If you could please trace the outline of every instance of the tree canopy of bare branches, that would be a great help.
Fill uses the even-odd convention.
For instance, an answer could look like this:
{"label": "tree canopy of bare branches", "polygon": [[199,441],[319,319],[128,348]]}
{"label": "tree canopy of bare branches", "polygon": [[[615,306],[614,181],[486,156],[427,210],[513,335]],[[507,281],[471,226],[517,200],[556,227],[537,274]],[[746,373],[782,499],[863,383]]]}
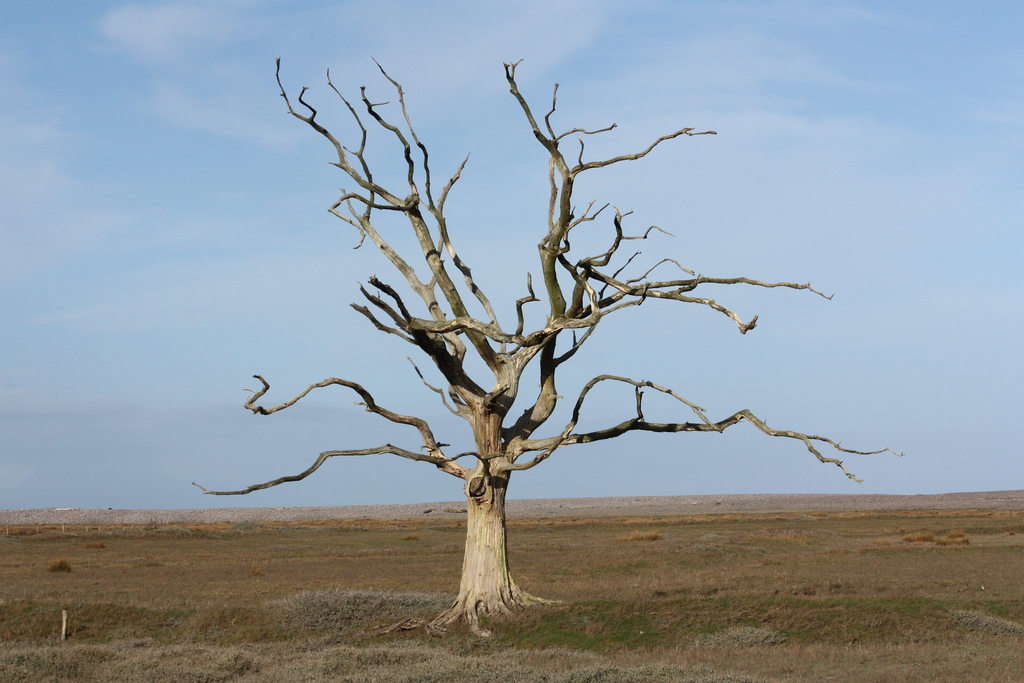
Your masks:
{"label": "tree canopy of bare branches", "polygon": [[[415,365],[416,373],[448,410],[466,420],[474,436],[475,450],[452,454],[424,418],[396,413],[378,404],[368,389],[351,380],[333,377],[311,384],[296,396],[268,408],[260,403],[271,387],[262,376],[244,407],[260,416],[289,408],[315,390],[334,386],[354,392],[365,410],[392,423],[415,428],[420,444],[402,447],[389,443],[359,449],[323,451],[305,471],[234,491],[202,491],[213,495],[239,495],[306,478],[333,457],[390,454],[431,465],[463,481],[468,505],[467,543],[459,596],[454,605],[430,624],[435,629],[463,620],[476,630],[480,614],[501,614],[538,600],[517,587],[508,568],[504,505],[510,474],[535,467],[564,447],[619,437],[630,432],[720,432],[745,421],[766,435],[797,441],[820,462],[833,465],[855,480],[838,455],[881,453],[848,449],[829,437],[771,427],[746,408],[718,418],[672,389],[650,381],[599,373],[577,391],[568,421],[551,429],[550,421],[561,399],[555,384],[560,366],[571,361],[600,325],[611,325],[621,312],[654,299],[707,308],[729,319],[743,335],[756,328],[757,315],[747,321],[706,293],[715,285],[801,290],[830,299],[807,283],[763,281],[746,277],[709,277],[667,258],[639,268],[623,247],[665,231],[655,226],[633,234],[625,226],[628,213],[592,200],[578,212],[573,188],[582,174],[641,159],[658,147],[676,139],[717,134],[687,126],[661,136],[641,150],[604,159],[588,159],[585,139],[616,127],[588,130],[576,127],[556,133],[557,84],[547,110],[539,118],[516,84],[518,62],[504,65],[507,84],[536,141],[548,153],[548,205],[545,231],[537,236],[537,283],[529,272],[514,311],[502,319],[456,249],[445,214],[446,201],[467,165],[468,157],[446,179],[435,179],[427,150],[413,127],[402,86],[381,68],[397,99],[397,107],[372,101],[363,87],[357,102],[345,98],[328,76],[326,80],[361,132],[345,144],[320,123],[303,87],[294,102],[281,82],[279,59],[277,82],[289,113],[323,137],[333,147],[333,163],[342,173],[346,185],[328,210],[357,231],[360,246],[368,239],[394,268],[395,282],[372,276],[360,291],[362,302],[351,305],[376,331],[399,338],[427,357],[446,384],[433,387]],[[630,418],[592,430],[578,429],[590,392],[600,384],[622,386],[633,398]],[[395,187],[378,182],[368,161],[368,127],[378,126],[401,145],[404,181]],[[401,255],[378,228],[378,216],[386,213],[400,216],[420,249],[417,253]],[[607,247],[585,256],[572,251],[570,237],[589,224],[608,225]],[[656,422],[645,419],[642,398],[651,391],[677,402],[682,415],[677,422]],[[524,309],[531,304],[543,307],[544,325],[529,330]],[[486,376],[473,376],[466,357],[471,354],[481,361]],[[514,313],[514,327],[501,324]]]}

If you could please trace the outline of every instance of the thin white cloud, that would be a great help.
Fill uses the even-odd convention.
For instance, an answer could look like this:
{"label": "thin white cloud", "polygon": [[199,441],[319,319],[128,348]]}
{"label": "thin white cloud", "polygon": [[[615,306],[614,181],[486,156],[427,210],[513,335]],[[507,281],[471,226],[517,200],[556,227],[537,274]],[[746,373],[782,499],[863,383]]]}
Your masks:
{"label": "thin white cloud", "polygon": [[1002,127],[1006,134],[1006,140],[1021,146],[1024,141],[1024,65],[1024,50],[1011,50],[1004,53],[996,55],[989,59],[991,73],[998,74],[999,89],[994,98],[988,102],[980,105],[971,114],[971,118],[977,121]]}
{"label": "thin white cloud", "polygon": [[788,111],[802,105],[808,87],[846,92],[865,92],[870,86],[833,69],[817,55],[801,45],[753,29],[740,27],[678,41],[659,50],[660,59],[640,69],[630,69],[606,79],[595,79],[586,85],[586,97],[595,98],[602,93],[618,93],[617,99],[627,103],[640,100],[644,106],[621,107],[626,111],[677,112],[684,117],[694,110],[730,112],[759,109]]}
{"label": "thin white cloud", "polygon": [[10,96],[0,97],[0,291],[8,290],[26,278],[68,262],[77,255],[95,248],[104,238],[126,226],[126,219],[117,208],[103,206],[94,177],[76,174],[75,163],[84,160],[80,154],[95,138],[88,132],[83,132],[73,96],[54,89],[37,74],[46,61],[28,54],[16,52],[0,54],[0,93]]}
{"label": "thin white cloud", "polygon": [[[526,79],[543,77],[540,68],[551,69],[571,55],[577,54],[608,28],[610,16],[607,3],[590,3],[569,0],[560,2],[520,2],[513,9],[481,3],[468,4],[442,9],[426,6],[394,13],[397,24],[377,22],[370,27],[374,48],[383,50],[383,55],[376,55],[401,64],[418,90],[440,95],[455,87],[464,92],[468,84],[478,84],[489,92],[504,90],[506,85],[499,75],[502,63],[524,58],[537,67]],[[423,40],[409,40],[408,36],[422,36]]]}
{"label": "thin white cloud", "polygon": [[233,34],[232,25],[223,5],[201,5],[193,3],[171,2],[157,5],[143,4],[132,4],[113,10],[101,18],[99,24],[100,34],[114,46],[142,60],[159,62],[175,59],[184,52],[197,49],[207,44],[223,42]]}
{"label": "thin white cloud", "polygon": [[68,174],[61,160],[60,148],[73,138],[56,120],[32,121],[11,113],[0,112],[0,225],[0,289],[88,247],[122,223],[115,215],[90,205],[82,185]]}
{"label": "thin white cloud", "polygon": [[1018,147],[1024,146],[1024,101],[1005,101],[993,103],[986,107],[975,110],[970,117],[974,120],[986,124],[993,124],[1006,130],[1002,139],[1005,143],[1014,145]]}
{"label": "thin white cloud", "polygon": [[739,15],[756,18],[760,20],[780,24],[811,26],[822,28],[832,28],[854,24],[868,24],[887,27],[906,26],[907,22],[893,13],[869,9],[860,4],[845,2],[815,2],[811,0],[782,0],[778,2],[733,3],[721,3],[714,8],[724,14]]}
{"label": "thin white cloud", "polygon": [[187,329],[228,320],[244,320],[257,314],[281,316],[295,313],[304,307],[316,309],[318,300],[334,298],[332,287],[339,287],[339,257],[335,255],[307,255],[291,256],[275,251],[270,253],[220,259],[167,261],[120,273],[117,279],[92,283],[92,289],[84,292],[79,300],[63,310],[37,315],[25,322],[33,325],[50,326],[72,330],[121,334],[131,330]]}
{"label": "thin white cloud", "polygon": [[[281,125],[281,111],[255,112],[251,98],[241,91],[228,95],[221,93],[206,97],[194,91],[190,92],[178,84],[160,83],[151,101],[153,111],[170,123],[181,128],[196,130],[279,149],[302,137],[297,127]],[[276,115],[277,124],[270,120],[271,113]]]}
{"label": "thin white cloud", "polygon": [[679,56],[685,63],[693,63],[701,66],[681,74],[687,83],[715,89],[740,90],[763,87],[769,84],[788,83],[836,87],[861,87],[858,83],[828,67],[824,62],[811,52],[797,44],[774,38],[748,30],[740,29],[694,40],[685,45]]}
{"label": "thin white cloud", "polygon": [[544,71],[580,51],[608,27],[610,13],[605,4],[577,0],[519,2],[514,10],[480,3],[411,3],[383,0],[377,3],[343,2],[324,7],[284,7],[269,3],[239,3],[166,2],[154,5],[135,3],[111,11],[99,21],[99,34],[110,45],[145,63],[151,74],[153,93],[147,102],[154,114],[176,126],[280,148],[301,135],[294,128],[275,125],[281,111],[268,106],[267,94],[273,94],[273,56],[283,58],[283,78],[290,91],[307,84],[312,86],[311,98],[331,96],[323,76],[328,68],[345,95],[357,94],[360,84],[389,90],[370,58],[375,58],[404,84],[422,118],[435,109],[451,110],[453,92],[461,98],[499,93],[506,88],[501,73],[502,62],[526,57],[533,67],[524,79],[545,78]]}

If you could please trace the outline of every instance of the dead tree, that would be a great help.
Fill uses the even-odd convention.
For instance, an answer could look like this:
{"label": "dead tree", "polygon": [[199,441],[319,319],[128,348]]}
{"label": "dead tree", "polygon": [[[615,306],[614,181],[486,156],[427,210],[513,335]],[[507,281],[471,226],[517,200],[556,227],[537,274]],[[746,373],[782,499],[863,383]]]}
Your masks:
{"label": "dead tree", "polygon": [[[516,63],[505,64],[505,76],[536,140],[548,153],[549,195],[546,231],[538,242],[540,296],[527,272],[525,294],[515,304],[515,330],[503,326],[494,308],[453,245],[444,211],[446,200],[468,162],[468,156],[438,192],[428,162],[428,152],[410,122],[401,85],[380,69],[395,90],[402,119],[395,124],[361,89],[362,116],[326,77],[362,132],[354,147],[346,146],[316,120],[317,110],[304,100],[306,87],[299,93],[297,112],[282,84],[278,59],[278,83],[289,112],[333,144],[337,166],[352,184],[330,208],[330,212],[359,231],[360,245],[367,237],[404,279],[416,303],[387,282],[372,276],[360,291],[365,303],[351,305],[379,331],[404,340],[427,356],[448,385],[443,389],[431,386],[417,368],[420,379],[439,396],[447,409],[469,422],[476,450],[449,455],[426,420],[398,413],[378,405],[370,391],[354,381],[332,377],[311,385],[294,397],[271,408],[258,404],[271,386],[257,374],[261,386],[244,405],[256,415],[268,415],[292,406],[315,389],[338,386],[356,393],[365,409],[391,422],[416,428],[423,446],[406,448],[389,443],[365,449],[324,451],[306,471],[234,491],[202,491],[217,495],[238,495],[306,478],[332,457],[391,454],[433,466],[463,481],[469,516],[462,577],[457,601],[430,624],[434,629],[462,621],[478,632],[480,615],[502,615],[539,600],[518,587],[509,570],[506,537],[505,500],[511,473],[533,468],[564,446],[612,439],[631,432],[721,432],[745,420],[766,435],[800,441],[819,461],[837,466],[851,479],[857,479],[837,458],[821,454],[820,444],[843,453],[881,453],[849,450],[827,437],[771,428],[747,409],[713,421],[704,409],[669,388],[648,381],[604,374],[594,377],[578,391],[568,422],[542,436],[537,432],[548,423],[561,397],[556,389],[557,372],[588,341],[599,325],[622,311],[656,299],[706,307],[733,320],[743,335],[754,328],[758,317],[745,322],[729,308],[702,294],[711,284],[804,290],[825,297],[808,284],[704,276],[668,258],[627,275],[636,254],[624,259],[619,251],[627,241],[647,239],[657,227],[633,236],[622,227],[627,213],[591,202],[578,214],[574,205],[573,188],[580,174],[640,159],[665,142],[682,137],[716,134],[685,127],[658,138],[642,151],[601,160],[585,160],[584,137],[612,130],[573,128],[557,134],[552,123],[558,86],[554,88],[550,109],[539,121],[516,84]],[[630,418],[589,432],[576,429],[589,393],[602,382],[622,386],[633,396]],[[377,182],[366,159],[367,125],[380,126],[404,148],[404,186],[389,188]],[[414,261],[398,253],[376,227],[375,219],[382,211],[403,216],[421,248]],[[608,246],[603,252],[580,257],[570,251],[570,234],[606,214],[610,220]],[[677,402],[689,421],[652,422],[645,419],[642,405],[645,392],[658,392]],[[530,367],[540,383],[521,413],[509,415]],[[544,306],[545,325],[528,331],[523,308],[533,302]],[[487,369],[487,377],[472,377],[465,361],[469,353],[476,354]],[[654,275],[667,269],[673,272],[667,280]],[[573,148],[568,156],[561,147],[568,141]]]}

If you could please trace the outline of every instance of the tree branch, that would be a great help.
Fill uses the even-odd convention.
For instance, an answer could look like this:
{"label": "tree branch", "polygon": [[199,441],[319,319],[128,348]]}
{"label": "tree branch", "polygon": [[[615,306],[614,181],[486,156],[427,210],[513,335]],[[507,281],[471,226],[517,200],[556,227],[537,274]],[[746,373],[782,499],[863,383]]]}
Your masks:
{"label": "tree branch", "polygon": [[350,306],[364,316],[380,331],[397,336],[405,341],[413,344],[417,343],[415,339],[405,334],[399,330],[385,325],[379,321],[367,307],[353,303]]}
{"label": "tree branch", "polygon": [[586,264],[582,264],[588,276],[616,290],[618,294],[612,294],[601,300],[600,307],[606,308],[626,297],[666,299],[705,305],[724,314],[736,323],[743,334],[756,327],[757,315],[748,322],[744,323],[735,312],[708,297],[692,297],[682,294],[696,289],[700,284],[744,284],[766,288],[782,287],[798,290],[808,290],[826,299],[832,298],[811,287],[810,283],[802,284],[787,282],[765,282],[744,277],[736,278],[710,278],[699,275],[693,279],[658,282],[652,282],[640,279],[633,279],[625,283],[604,274]]}
{"label": "tree branch", "polygon": [[670,134],[665,135],[660,137],[652,143],[649,147],[642,151],[637,153],[621,155],[607,160],[581,163],[572,170],[577,171],[581,171],[604,167],[624,161],[630,161],[637,160],[644,157],[663,142],[673,139],[682,135],[690,136],[707,135],[717,135],[716,131],[706,131],[697,133],[693,133],[693,127],[687,127]]}
{"label": "tree branch", "polygon": [[468,470],[447,458],[438,458],[406,450],[389,444],[374,448],[351,450],[338,450],[322,452],[314,463],[302,473],[295,475],[285,476],[266,482],[249,486],[244,489],[232,491],[221,491],[209,490],[195,482],[191,483],[202,490],[204,494],[215,495],[243,495],[259,490],[270,488],[288,482],[300,481],[319,469],[322,464],[332,457],[345,456],[360,456],[378,454],[391,454],[417,461],[428,462],[435,465],[441,470],[460,478],[465,478]]}
{"label": "tree branch", "polygon": [[[541,451],[527,463],[515,463],[499,466],[508,471],[530,469],[549,457],[555,450],[563,446],[594,442],[618,437],[628,432],[643,431],[664,433],[687,432],[722,432],[745,419],[763,433],[770,436],[799,440],[820,462],[837,465],[851,480],[862,482],[854,474],[847,470],[841,460],[823,455],[812,442],[826,443],[841,452],[859,455],[869,455],[890,452],[898,456],[904,455],[889,448],[872,451],[861,451],[845,448],[831,438],[788,430],[779,430],[772,428],[746,408],[718,422],[711,422],[705,415],[705,410],[689,401],[671,390],[644,380],[639,381],[628,378],[601,374],[586,384],[576,402],[571,419],[560,435],[546,439],[522,441],[516,445],[518,452]],[[583,402],[592,388],[602,381],[615,381],[633,385],[636,393],[636,417],[604,429],[581,433],[572,433],[578,422]],[[671,396],[686,405],[700,418],[700,422],[660,423],[649,422],[644,418],[641,408],[643,388],[651,388]]]}
{"label": "tree branch", "polygon": [[521,336],[525,325],[523,308],[526,303],[535,302],[539,301],[534,292],[532,285],[532,277],[531,273],[527,272],[527,283],[528,295],[520,298],[516,301],[517,321],[516,336]]}
{"label": "tree branch", "polygon": [[294,397],[274,407],[266,408],[255,403],[269,390],[270,386],[261,375],[253,375],[263,384],[263,388],[255,392],[246,402],[244,407],[258,415],[268,415],[292,406],[314,389],[335,385],[342,386],[352,389],[362,398],[362,402],[356,405],[363,405],[367,411],[377,414],[394,423],[412,426],[418,430],[428,452],[423,458],[433,458],[429,462],[438,462],[447,461],[427,422],[418,417],[401,415],[378,406],[370,393],[358,383],[343,379],[332,377],[311,385]]}
{"label": "tree branch", "polygon": [[[449,403],[442,390],[430,384],[426,379],[412,358],[406,357],[412,365],[417,375],[425,386],[432,391],[440,396],[443,404],[453,415],[464,418],[469,419],[467,415],[452,407]],[[450,391],[451,395],[458,396],[452,392]]]}
{"label": "tree branch", "polygon": [[[524,305],[539,300],[527,273],[527,295],[516,301],[516,333],[506,334],[492,305],[453,244],[443,210],[449,194],[469,161],[467,156],[442,189],[435,203],[427,148],[418,137],[406,107],[403,87],[378,64],[380,71],[396,91],[404,125],[391,123],[383,114],[383,103],[371,101],[365,87],[360,89],[361,108],[402,147],[405,192],[394,192],[375,181],[366,157],[368,132],[356,110],[327,77],[329,85],[343,101],[361,131],[358,147],[349,150],[315,120],[318,112],[305,101],[306,87],[298,95],[299,112],[294,109],[282,85],[278,60],[277,81],[290,114],[308,125],[333,144],[338,159],[332,163],[346,173],[358,187],[342,192],[329,211],[360,231],[360,246],[368,236],[424,303],[428,312],[416,316],[392,287],[374,277],[369,282],[378,292],[359,291],[374,308],[352,305],[378,329],[416,345],[430,357],[448,382],[447,392],[428,383],[414,362],[417,374],[451,412],[471,420],[480,453],[460,453],[455,459],[472,455],[492,474],[532,468],[562,446],[614,438],[631,431],[671,432],[688,431],[720,432],[745,419],[767,435],[800,440],[820,461],[837,465],[853,479],[840,460],[822,455],[818,448],[823,443],[843,453],[869,454],[846,449],[827,437],[771,428],[747,409],[715,423],[707,418],[703,409],[666,387],[613,375],[598,375],[584,386],[560,435],[531,440],[533,433],[550,419],[561,397],[555,387],[556,370],[575,355],[606,315],[656,298],[706,306],[732,319],[743,334],[757,326],[757,315],[746,323],[728,307],[694,292],[704,284],[739,285],[804,289],[831,299],[808,284],[705,277],[671,259],[661,259],[638,277],[623,277],[640,252],[611,266],[625,241],[645,239],[662,228],[651,226],[642,234],[626,235],[621,224],[628,213],[615,209],[612,244],[603,252],[570,261],[570,233],[584,223],[592,222],[610,205],[590,201],[579,216],[572,196],[579,173],[645,157],[661,144],[678,137],[717,134],[686,127],[659,137],[639,152],[586,162],[584,136],[611,131],[615,125],[593,130],[577,127],[556,134],[552,121],[556,110],[558,85],[552,91],[550,108],[539,122],[515,82],[516,62],[504,65],[509,88],[530,125],[533,135],[548,152],[548,229],[537,245],[548,310],[543,327],[527,332]],[[306,477],[331,456],[389,453],[432,464],[461,478],[468,472],[445,455],[424,420],[383,410],[360,384],[334,377],[312,385],[288,401],[267,409],[256,404],[270,387],[258,374],[263,386],[244,405],[255,414],[270,414],[294,404],[315,388],[342,385],[358,393],[367,411],[420,430],[426,453],[411,452],[389,444],[373,449],[324,452],[307,472],[226,494],[239,494]],[[589,432],[577,432],[581,409],[591,389],[605,381],[633,386],[636,416],[617,424]],[[399,212],[408,220],[430,274],[423,280],[372,224],[373,211]],[[689,422],[650,423],[644,415],[643,398],[646,391],[660,392],[687,406],[697,418]],[[539,355],[539,390],[535,399],[510,428],[503,423],[515,401],[522,374]],[[463,365],[469,343],[496,378],[490,392],[469,377]],[[651,280],[653,273],[664,264],[673,264],[686,275],[679,279]],[[559,146],[570,135],[576,135],[579,148],[569,164]],[[572,329],[572,344],[557,356],[558,335]],[[457,286],[449,273],[445,253],[464,278]],[[470,313],[470,292],[486,315]],[[529,462],[515,462],[526,453],[534,454]]]}

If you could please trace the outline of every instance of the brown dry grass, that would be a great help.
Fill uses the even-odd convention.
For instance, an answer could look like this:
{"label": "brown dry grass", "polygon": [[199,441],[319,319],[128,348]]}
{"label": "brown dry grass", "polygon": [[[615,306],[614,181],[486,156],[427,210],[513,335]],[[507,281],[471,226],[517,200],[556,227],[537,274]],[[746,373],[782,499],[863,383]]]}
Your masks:
{"label": "brown dry grass", "polygon": [[954,538],[947,537],[935,539],[936,544],[941,546],[962,545],[969,545],[970,541],[968,537]]}
{"label": "brown dry grass", "polygon": [[661,533],[657,531],[646,531],[634,530],[626,535],[617,537],[615,540],[619,542],[637,542],[635,541],[649,542],[658,541],[664,539]]}
{"label": "brown dry grass", "polygon": [[72,569],[71,565],[67,559],[61,559],[51,563],[48,568],[48,571],[52,573],[57,572],[70,573]]}
{"label": "brown dry grass", "polygon": [[[1024,681],[1024,587],[1019,580],[1024,524],[1010,513],[944,512],[933,514],[703,515],[699,517],[594,519],[579,516],[511,521],[510,552],[518,582],[532,593],[562,601],[493,626],[499,635],[486,642],[459,633],[439,642],[416,633],[368,638],[373,626],[438,610],[458,585],[464,534],[464,520],[343,520],[301,523],[197,525],[76,530],[13,528],[0,554],[0,680],[136,680],[147,665],[145,680],[457,680],[546,680]],[[70,641],[55,648],[62,609],[69,612]],[[54,557],[65,559],[74,572],[46,572]],[[932,535],[929,541],[902,540],[924,530]],[[642,547],[618,539],[653,540]]]}
{"label": "brown dry grass", "polygon": [[956,545],[970,545],[970,539],[961,528],[947,533],[945,537],[936,539],[936,544],[945,546]]}
{"label": "brown dry grass", "polygon": [[[969,545],[971,540],[966,534],[964,529],[955,529],[946,533],[945,536],[938,536],[932,531],[918,531],[903,536],[903,540],[912,543],[933,543],[937,545],[944,546]],[[1012,535],[1013,531],[1008,533]]]}

